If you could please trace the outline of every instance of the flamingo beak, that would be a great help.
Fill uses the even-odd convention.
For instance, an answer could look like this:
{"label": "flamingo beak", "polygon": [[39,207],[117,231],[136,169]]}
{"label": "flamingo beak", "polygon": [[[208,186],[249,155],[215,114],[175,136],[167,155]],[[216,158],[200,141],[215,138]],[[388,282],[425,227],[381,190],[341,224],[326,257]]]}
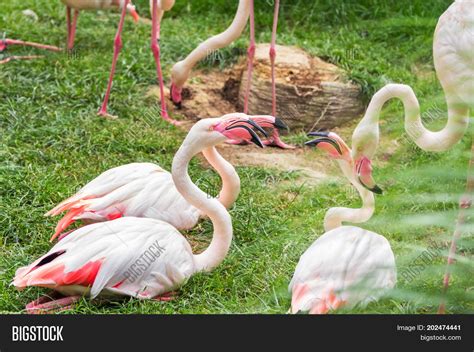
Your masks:
{"label": "flamingo beak", "polygon": [[285,122],[281,119],[277,117],[275,117],[275,123],[274,121],[273,126],[279,130],[289,130],[289,128]]}
{"label": "flamingo beak", "polygon": [[324,142],[329,144],[334,147],[334,148],[339,154],[342,157],[343,153],[339,144],[333,138],[329,137],[329,133],[327,132],[311,132],[307,134],[309,135],[307,136],[313,137],[315,136],[320,137],[313,140],[306,142],[305,145],[310,146],[316,146],[320,143]]}
{"label": "flamingo beak", "polygon": [[262,148],[264,147],[263,143],[257,134],[254,130],[255,129],[260,132],[266,137],[268,137],[264,129],[259,125],[255,122],[249,119],[239,119],[237,120],[227,121],[224,126],[220,127],[214,127],[214,130],[218,131],[228,138],[233,139],[242,140],[246,140],[251,142]]}
{"label": "flamingo beak", "polygon": [[372,176],[372,170],[371,161],[366,157],[362,157],[357,161],[355,168],[358,180],[363,187],[374,193],[378,194],[382,194],[383,190],[376,184]]}
{"label": "flamingo beak", "polygon": [[130,4],[127,8],[128,11],[133,18],[135,23],[138,23],[139,19],[140,21],[140,17],[137,12],[135,6],[131,5]]}

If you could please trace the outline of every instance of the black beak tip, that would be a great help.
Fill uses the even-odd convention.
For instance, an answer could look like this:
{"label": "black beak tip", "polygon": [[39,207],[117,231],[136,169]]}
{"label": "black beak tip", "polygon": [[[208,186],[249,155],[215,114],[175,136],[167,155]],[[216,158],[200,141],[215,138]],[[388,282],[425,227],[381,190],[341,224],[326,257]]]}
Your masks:
{"label": "black beak tip", "polygon": [[281,119],[277,117],[275,117],[274,127],[278,129],[279,130],[289,130],[289,128],[285,122]]}
{"label": "black beak tip", "polygon": [[314,140],[308,141],[304,143],[306,147],[307,146],[316,146],[319,142],[319,140],[315,139],[317,140]]}
{"label": "black beak tip", "polygon": [[307,135],[307,136],[312,137],[328,137],[330,132],[324,131],[318,131],[314,132],[309,132]]}
{"label": "black beak tip", "polygon": [[379,186],[375,185],[372,189],[369,190],[372,191],[374,193],[379,194],[383,194],[383,191]]}
{"label": "black beak tip", "polygon": [[264,146],[262,142],[259,138],[252,137],[251,141],[259,147],[262,148],[264,148]]}

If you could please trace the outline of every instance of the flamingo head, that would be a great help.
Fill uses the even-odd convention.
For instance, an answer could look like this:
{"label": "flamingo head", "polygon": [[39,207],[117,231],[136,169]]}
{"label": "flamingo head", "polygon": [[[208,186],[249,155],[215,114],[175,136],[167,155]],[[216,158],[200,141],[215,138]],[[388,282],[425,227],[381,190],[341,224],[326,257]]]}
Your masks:
{"label": "flamingo head", "polygon": [[201,121],[205,121],[203,126],[210,135],[205,138],[210,145],[216,145],[228,139],[244,140],[253,143],[262,148],[263,148],[263,144],[257,133],[257,131],[261,133],[266,137],[268,136],[262,127],[247,116],[248,115],[236,113],[237,114],[228,114],[216,119],[208,119],[202,120],[195,125],[198,125]]}
{"label": "flamingo head", "polygon": [[252,115],[254,116],[249,116],[251,120],[252,120],[257,123],[257,124],[263,128],[268,128],[273,129],[275,128],[279,130],[287,130],[289,129],[285,122],[281,119],[280,118],[269,115]]}
{"label": "flamingo head", "polygon": [[312,140],[305,143],[305,145],[310,146],[316,146],[320,149],[324,151],[332,158],[338,160],[344,160],[350,163],[352,162],[351,149],[347,145],[342,138],[335,133],[331,132],[310,132],[308,136],[317,138]]}
{"label": "flamingo head", "polygon": [[136,23],[140,20],[140,15],[139,17],[137,10],[136,12],[136,7],[131,3],[130,2],[127,6],[127,11],[133,18]]}
{"label": "flamingo head", "polygon": [[351,154],[351,150],[343,140],[342,138],[335,133],[331,132],[311,132],[308,136],[319,137],[304,144],[310,146],[315,146],[327,152],[330,157],[337,160],[341,160],[347,162],[351,165],[354,165],[354,175],[356,180],[365,188],[374,193],[380,194],[382,193],[382,189],[376,185],[372,175],[372,168],[370,159],[364,156],[359,157],[355,162]]}
{"label": "flamingo head", "polygon": [[360,184],[367,189],[372,192],[378,194],[382,194],[383,192],[381,188],[377,185],[373,178],[372,173],[372,167],[370,159],[362,155],[355,163],[354,169],[357,178]]}
{"label": "flamingo head", "polygon": [[176,107],[181,108],[182,101],[182,97],[181,92],[182,92],[182,88],[177,86],[176,84],[172,83],[170,89],[170,97],[173,103]]}

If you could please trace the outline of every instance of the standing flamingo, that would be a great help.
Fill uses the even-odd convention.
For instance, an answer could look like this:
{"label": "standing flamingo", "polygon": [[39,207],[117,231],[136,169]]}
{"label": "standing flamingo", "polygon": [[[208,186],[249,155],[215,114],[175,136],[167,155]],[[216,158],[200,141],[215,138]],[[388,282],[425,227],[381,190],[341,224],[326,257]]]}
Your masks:
{"label": "standing flamingo", "polygon": [[[54,216],[66,211],[66,215],[58,222],[55,233],[50,240],[53,240],[65,230],[75,220],[82,219],[88,222],[93,222],[110,220],[125,216],[153,218],[165,221],[180,230],[190,229],[206,214],[187,201],[176,188],[171,174],[157,165],[150,163],[130,163],[111,169],[103,173],[86,185],[74,195],[62,202],[45,215]],[[219,174],[222,180],[222,188],[217,199],[228,209],[237,199],[240,189],[240,179],[233,166],[222,157],[213,146],[202,150],[204,156],[210,164]],[[265,133],[260,126],[266,127],[285,128],[286,126],[280,119],[269,116],[250,116],[239,113],[224,115],[222,119],[234,118],[238,121],[246,121],[260,131]]]}
{"label": "standing flamingo", "polygon": [[[192,51],[184,60],[178,62],[173,66],[171,76],[172,83],[170,90],[171,99],[175,105],[180,106],[182,102],[182,89],[190,74],[194,66],[201,60],[213,52],[227,46],[240,37],[250,17],[250,43],[247,54],[248,66],[247,72],[248,76],[246,91],[244,101],[244,113],[248,114],[248,105],[253,67],[253,61],[255,53],[255,37],[254,14],[254,0],[240,0],[236,14],[232,23],[224,32],[209,38]],[[280,0],[275,0],[274,9],[274,15],[271,44],[269,53],[271,65],[272,93],[272,116],[276,116],[276,86],[275,77],[276,37]],[[278,130],[276,128],[273,132],[272,137],[264,142],[266,145],[275,146],[282,148],[294,148],[281,141]],[[242,141],[233,141],[241,145]]]}
{"label": "standing flamingo", "polygon": [[[448,121],[444,128],[436,132],[429,131],[424,126],[420,116],[420,107],[414,92],[409,86],[396,84],[389,84],[376,93],[369,104],[366,114],[354,131],[353,136],[353,158],[357,160],[363,158],[371,159],[375,153],[379,138],[379,118],[381,110],[386,101],[393,98],[400,98],[404,104],[405,114],[405,129],[410,138],[423,150],[438,152],[445,151],[461,140],[467,129],[469,122],[469,112],[474,110],[474,8],[472,0],[456,0],[440,17],[435,30],[433,44],[433,53],[435,70],[443,89],[448,107]],[[464,221],[466,210],[470,208],[472,201],[470,196],[463,196],[459,204],[460,208],[458,220],[452,239],[447,261],[447,267],[443,282],[443,294],[445,294],[449,285],[450,267],[454,261],[457,240],[459,239]],[[472,177],[468,173],[467,191],[474,189]],[[445,301],[439,306],[439,313],[445,313]],[[471,164],[474,159],[474,146],[471,157]]]}
{"label": "standing flamingo", "polygon": [[28,266],[17,270],[13,283],[19,289],[29,286],[48,287],[68,297],[50,301],[44,296],[26,306],[29,312],[41,312],[61,308],[68,308],[84,294],[93,298],[99,296],[129,296],[145,299],[149,299],[162,296],[167,300],[167,294],[184,284],[193,274],[203,271],[211,271],[223,261],[227,254],[231,244],[233,233],[231,218],[225,207],[217,199],[210,198],[191,181],[188,172],[188,165],[193,156],[206,149],[211,148],[229,138],[245,139],[263,147],[262,143],[253,129],[256,125],[250,119],[232,115],[219,118],[202,119],[193,126],[173,159],[172,170],[172,177],[177,190],[187,202],[209,217],[212,222],[214,229],[212,241],[205,251],[196,255],[192,253],[191,246],[175,227],[161,220],[130,217],[126,217],[83,227],[75,231],[58,243],[46,254]]}
{"label": "standing flamingo", "polygon": [[400,84],[388,84],[377,92],[370,102],[365,115],[353,132],[353,157],[356,161],[362,158],[373,159],[379,140],[379,118],[382,107],[389,99],[398,98],[403,102],[405,111],[405,129],[410,138],[423,150],[437,152],[446,151],[459,141],[464,135],[469,123],[469,110],[474,108],[474,7],[470,0],[456,0],[439,19],[434,35],[433,52],[435,69],[444,91],[448,107],[448,120],[446,125],[442,130],[435,132],[430,131],[425,128],[421,119],[419,103],[411,87]]}
{"label": "standing flamingo", "polygon": [[[289,286],[292,296],[291,313],[308,312],[312,314],[323,314],[341,307],[352,307],[358,304],[365,304],[376,299],[386,290],[393,288],[396,282],[396,269],[394,255],[386,238],[373,232],[354,226],[343,226],[343,222],[361,223],[369,220],[374,211],[374,195],[363,186],[353,174],[354,162],[351,156],[351,150],[340,137],[333,133],[320,133],[316,132],[309,135],[319,137],[305,144],[311,146],[317,146],[326,151],[330,157],[337,160],[340,167],[346,177],[357,190],[361,196],[363,204],[360,209],[354,209],[341,207],[331,208],[326,214],[324,221],[325,233],[316,240],[305,252],[301,257]],[[361,172],[361,178],[369,178],[371,169],[363,168]]]}

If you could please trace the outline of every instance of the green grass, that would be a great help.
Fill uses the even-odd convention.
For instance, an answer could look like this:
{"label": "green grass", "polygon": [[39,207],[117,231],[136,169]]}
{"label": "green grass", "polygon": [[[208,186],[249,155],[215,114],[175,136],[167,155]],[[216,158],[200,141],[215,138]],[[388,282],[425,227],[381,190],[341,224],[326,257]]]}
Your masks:
{"label": "green grass", "polygon": [[[49,240],[55,221],[41,215],[95,176],[108,168],[132,161],[152,161],[167,169],[185,133],[157,119],[151,125],[143,119],[155,111],[155,101],[143,98],[148,87],[155,82],[155,69],[149,46],[149,26],[135,25],[128,19],[125,25],[124,49],[120,58],[110,105],[111,112],[122,117],[111,123],[95,116],[104,92],[118,14],[83,13],[80,17],[74,58],[63,54],[48,54],[46,59],[29,62],[13,62],[0,67],[0,232],[0,312],[20,312],[25,304],[46,290],[32,288],[19,293],[9,285],[16,269],[32,261],[50,248]],[[179,299],[167,303],[147,302],[135,300],[103,304],[83,300],[75,309],[75,313],[285,313],[290,302],[287,286],[300,255],[323,232],[322,223],[326,210],[333,205],[359,206],[359,198],[345,182],[326,182],[318,186],[297,183],[298,173],[253,167],[238,167],[243,192],[231,212],[236,234],[229,255],[213,273],[196,275],[180,291]],[[282,1],[278,43],[299,46],[345,68],[351,78],[363,86],[366,98],[388,81],[410,83],[419,97],[424,112],[435,106],[447,111],[441,89],[434,75],[431,50],[433,32],[438,17],[449,5],[450,1],[355,1],[309,2],[301,1]],[[377,198],[377,214],[363,227],[385,235],[389,240],[396,255],[399,274],[412,266],[415,259],[434,241],[446,248],[454,226],[458,195],[463,192],[470,141],[469,137],[450,151],[436,155],[423,152],[403,137],[403,111],[400,103],[392,103],[383,111],[382,145],[396,147],[393,151],[379,150],[375,175],[386,192]],[[202,40],[227,26],[233,17],[235,3],[223,0],[179,1],[163,22],[161,45],[166,82],[172,64],[183,57]],[[7,31],[7,37],[63,45],[65,37],[64,9],[59,1],[10,0],[1,6],[0,31]],[[435,313],[439,299],[445,260],[439,255],[411,281],[399,276],[398,288],[384,299],[353,311],[360,313]],[[452,313],[474,312],[473,250],[472,231],[463,238],[449,293],[448,311]],[[262,1],[257,4],[257,41],[269,41],[272,17],[270,2]],[[199,185],[218,184],[218,177],[194,160],[189,171]],[[228,65],[236,49],[245,51],[248,35],[223,51],[224,63],[206,62],[200,66]],[[197,241],[207,242],[212,232],[211,223],[204,221],[188,234]],[[27,8],[34,9],[40,18],[34,23],[20,13]],[[442,127],[445,115],[427,125],[431,128]],[[147,0],[137,2],[141,14],[147,14]],[[305,139],[301,132],[288,139],[301,144]],[[24,54],[30,50],[13,48],[11,53]],[[306,151],[310,157],[321,157],[318,152]]]}

